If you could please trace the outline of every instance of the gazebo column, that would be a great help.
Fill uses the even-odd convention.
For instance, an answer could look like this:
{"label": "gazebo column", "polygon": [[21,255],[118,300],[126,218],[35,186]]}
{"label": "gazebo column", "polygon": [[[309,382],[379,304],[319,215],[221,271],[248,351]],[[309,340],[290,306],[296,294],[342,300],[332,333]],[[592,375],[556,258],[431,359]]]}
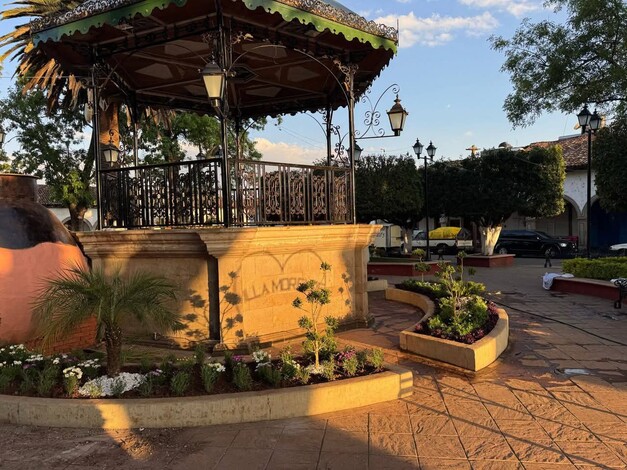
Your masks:
{"label": "gazebo column", "polygon": [[101,163],[100,139],[99,137],[100,133],[99,98],[99,91],[97,81],[96,65],[94,64],[91,69],[91,80],[93,101],[92,118],[92,138],[94,142],[93,148],[96,177],[97,211],[97,229],[101,230],[103,225],[102,222],[102,195],[101,172],[102,167]]}
{"label": "gazebo column", "polygon": [[355,118],[354,114],[355,106],[354,81],[354,77],[359,67],[354,64],[345,65],[338,62],[338,67],[344,75],[344,86],[348,101],[349,141],[349,149],[348,149],[350,169],[350,186],[352,218],[354,224],[357,224],[356,215],[355,186],[355,160],[354,156],[355,148]]}

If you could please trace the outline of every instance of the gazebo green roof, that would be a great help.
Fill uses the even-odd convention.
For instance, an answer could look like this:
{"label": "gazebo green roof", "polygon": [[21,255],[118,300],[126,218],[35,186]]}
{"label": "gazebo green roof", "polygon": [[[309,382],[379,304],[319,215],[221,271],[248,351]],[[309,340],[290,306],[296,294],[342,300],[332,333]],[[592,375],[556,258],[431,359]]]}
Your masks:
{"label": "gazebo green roof", "polygon": [[65,72],[80,77],[88,77],[96,62],[108,78],[108,95],[132,96],[138,106],[173,108],[206,113],[207,101],[199,72],[214,54],[211,35],[223,27],[229,32],[229,53],[232,57],[228,93],[231,113],[244,118],[266,116],[347,106],[347,100],[344,70],[348,65],[354,72],[353,90],[357,97],[364,92],[396,53],[398,33],[396,29],[367,20],[334,1],[301,0],[88,0],[75,9],[33,21],[31,25],[34,46],[60,64]]}

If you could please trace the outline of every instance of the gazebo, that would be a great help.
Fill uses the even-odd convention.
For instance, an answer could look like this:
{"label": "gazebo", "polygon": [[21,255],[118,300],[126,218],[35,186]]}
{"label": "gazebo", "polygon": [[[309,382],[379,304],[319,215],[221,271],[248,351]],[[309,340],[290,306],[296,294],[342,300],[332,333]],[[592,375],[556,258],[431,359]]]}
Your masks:
{"label": "gazebo", "polygon": [[[31,26],[34,46],[85,88],[98,142],[96,146],[98,208],[101,231],[78,234],[84,250],[94,265],[158,271],[177,282],[183,292],[178,305],[188,320],[188,329],[171,337],[179,343],[211,340],[231,344],[275,341],[299,334],[296,321],[299,315],[290,305],[298,281],[317,277],[322,260],[333,266],[328,282],[335,296],[327,311],[347,325],[362,324],[367,314],[366,273],[367,246],[378,228],[356,224],[354,204],[355,103],[396,53],[397,30],[366,20],[333,0],[88,0],[74,10],[35,21]],[[221,153],[191,161],[150,165],[119,166],[103,160],[104,153],[114,160],[119,140],[116,110],[125,103],[135,123],[146,109],[184,110],[217,116],[221,124]],[[239,148],[229,149],[227,132],[230,121],[238,134],[247,119],[303,112],[322,111],[327,131],[327,166],[308,166],[243,159]],[[348,165],[332,165],[332,113],[345,106],[348,114]],[[388,113],[395,133],[400,131],[406,114],[398,102]]]}

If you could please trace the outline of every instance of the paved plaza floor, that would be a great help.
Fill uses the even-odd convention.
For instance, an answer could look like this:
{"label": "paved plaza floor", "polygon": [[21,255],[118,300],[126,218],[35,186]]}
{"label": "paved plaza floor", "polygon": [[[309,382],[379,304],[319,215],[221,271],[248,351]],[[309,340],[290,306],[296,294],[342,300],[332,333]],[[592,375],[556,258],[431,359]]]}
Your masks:
{"label": "paved plaza floor", "polygon": [[417,469],[582,469],[627,467],[627,307],[617,311],[608,300],[543,291],[540,278],[545,271],[560,272],[559,262],[546,271],[540,259],[517,259],[513,268],[478,269],[474,280],[486,283],[490,297],[508,311],[511,323],[510,346],[498,361],[479,373],[470,373],[414,357],[398,351],[398,331],[414,324],[420,313],[408,306],[383,300],[382,293],[371,294],[370,303],[375,322],[373,328],[339,333],[341,342],[384,347],[388,360],[414,370],[414,394],[409,398],[340,413],[297,419],[199,428],[116,431],[57,429],[0,425],[0,469],[64,469],[73,470],[111,468],[150,469]]}

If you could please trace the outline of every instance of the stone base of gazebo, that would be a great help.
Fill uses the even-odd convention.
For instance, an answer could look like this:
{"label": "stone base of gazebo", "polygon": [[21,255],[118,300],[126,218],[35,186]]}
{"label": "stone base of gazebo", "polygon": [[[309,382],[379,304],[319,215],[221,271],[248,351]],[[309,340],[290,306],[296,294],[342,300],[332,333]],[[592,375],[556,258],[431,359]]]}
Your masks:
{"label": "stone base of gazebo", "polygon": [[[368,312],[367,287],[367,247],[381,227],[372,225],[325,225],[321,226],[301,226],[110,231],[86,232],[77,234],[84,251],[91,260],[93,268],[102,266],[107,272],[118,268],[125,272],[144,270],[164,276],[174,283],[178,290],[177,309],[184,317],[187,326],[185,330],[169,334],[166,339],[179,346],[186,347],[198,342],[218,340],[230,347],[238,347],[250,342],[275,343],[302,335],[303,331],[298,328],[298,319],[307,312],[292,307],[292,301],[300,294],[295,290],[299,283],[311,279],[321,282],[331,289],[331,303],[323,307],[319,321],[330,315],[337,318],[346,326],[364,325]],[[131,333],[153,337],[152,332],[130,324]],[[322,261],[332,266],[326,274],[320,268]],[[305,301],[302,306],[309,311],[309,306]]]}

